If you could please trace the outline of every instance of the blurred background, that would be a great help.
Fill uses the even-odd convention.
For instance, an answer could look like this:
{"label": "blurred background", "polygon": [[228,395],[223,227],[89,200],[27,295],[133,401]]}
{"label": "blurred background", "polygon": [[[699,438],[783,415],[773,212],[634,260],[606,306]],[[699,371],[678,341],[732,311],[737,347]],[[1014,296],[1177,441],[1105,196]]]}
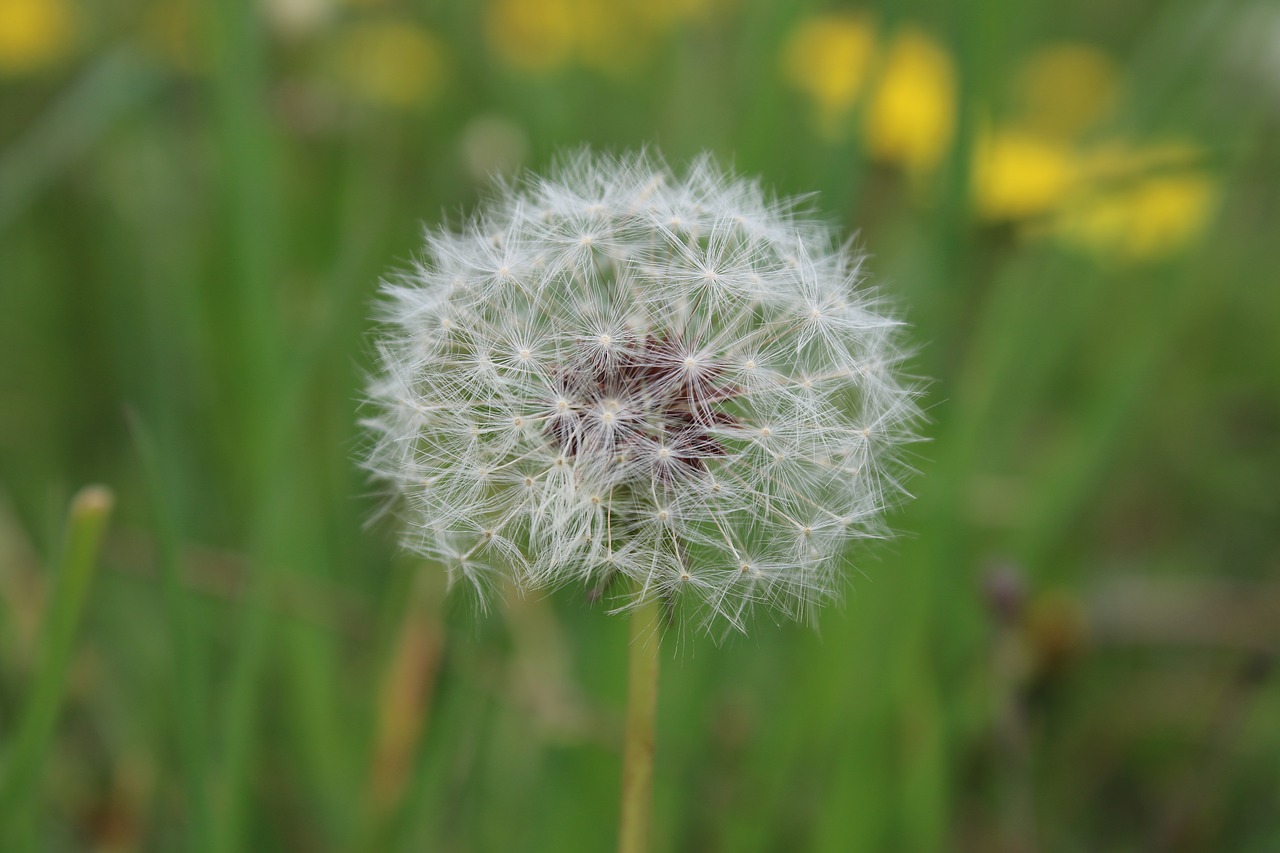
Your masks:
{"label": "blurred background", "polygon": [[[914,372],[931,378],[913,501],[892,516],[895,540],[851,552],[847,600],[822,612],[818,628],[759,620],[748,637],[680,636],[668,646],[660,695],[654,849],[690,851],[1280,850],[1280,286],[1280,6],[1219,0],[835,4],[741,0],[0,0],[0,850],[604,851],[614,845],[627,627],[573,591],[507,600],[483,614],[463,590],[447,598],[439,569],[398,552],[352,459],[377,278],[416,256],[423,223],[459,222],[495,174],[546,166],[563,145],[618,150],[653,144],[677,166],[704,148],[783,193],[816,193],[813,206],[868,248],[872,273],[914,323]],[[94,570],[71,570],[63,535],[71,495],[91,481],[111,487],[117,503]]]}

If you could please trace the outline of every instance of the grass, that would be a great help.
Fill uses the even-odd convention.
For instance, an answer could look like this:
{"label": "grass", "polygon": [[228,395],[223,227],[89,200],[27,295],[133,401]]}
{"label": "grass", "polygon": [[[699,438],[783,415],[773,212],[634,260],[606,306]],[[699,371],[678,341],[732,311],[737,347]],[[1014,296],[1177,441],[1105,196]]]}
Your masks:
{"label": "grass", "polygon": [[98,549],[115,499],[109,489],[91,485],[80,491],[73,500],[68,515],[65,542],[52,596],[52,602],[42,627],[40,639],[41,656],[38,669],[10,743],[4,774],[0,779],[0,827],[7,838],[5,844],[29,846],[34,838],[32,798],[38,788],[61,706],[64,700],[70,662],[98,561]]}
{"label": "grass", "polygon": [[[0,826],[13,850],[596,850],[615,844],[628,645],[626,620],[601,614],[572,591],[512,601],[481,615],[464,594],[446,597],[436,568],[397,554],[353,463],[371,301],[380,274],[416,255],[420,222],[456,221],[483,191],[462,141],[476,116],[501,116],[535,167],[561,145],[659,146],[676,162],[707,147],[786,192],[819,192],[815,204],[872,251],[871,270],[912,319],[931,418],[911,502],[892,517],[898,539],[853,553],[847,601],[822,613],[819,630],[764,621],[723,645],[690,635],[661,663],[652,848],[674,850],[1275,849],[1280,690],[1266,665],[1280,648],[1275,434],[1280,414],[1275,180],[1280,116],[1258,86],[1232,82],[1234,13],[1202,24],[1194,4],[1146,2],[1120,12],[1086,3],[1064,21],[1046,4],[983,4],[972,19],[928,3],[910,15],[940,38],[958,62],[960,140],[929,192],[867,158],[856,135],[824,140],[777,68],[781,38],[815,7],[745,0],[658,36],[636,69],[521,72],[489,49],[480,5],[349,10],[304,36],[258,25],[244,3],[184,4],[196,53],[176,66],[155,45],[150,11],[122,0],[119,16],[85,18],[79,46],[58,67],[0,81]],[[971,136],[1004,108],[1015,63],[1038,45],[1065,37],[1099,44],[1127,71],[1124,107],[1096,134],[1192,140],[1206,152],[1222,198],[1203,234],[1159,258],[1127,263],[977,221],[969,203]],[[328,48],[358,16],[386,16],[432,28],[450,49],[438,99],[418,109],[391,109],[344,92]],[[86,482],[108,483],[118,499],[110,531],[72,497]],[[982,590],[997,566],[1021,583],[1014,614],[1002,617]]]}

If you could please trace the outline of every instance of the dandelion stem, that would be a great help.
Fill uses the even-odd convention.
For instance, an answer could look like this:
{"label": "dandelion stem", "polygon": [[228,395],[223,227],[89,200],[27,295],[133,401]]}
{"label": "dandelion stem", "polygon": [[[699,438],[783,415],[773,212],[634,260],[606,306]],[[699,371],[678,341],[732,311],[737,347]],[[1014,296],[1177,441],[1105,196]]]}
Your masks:
{"label": "dandelion stem", "polygon": [[631,615],[628,692],[622,775],[621,807],[618,852],[623,853],[645,853],[649,848],[650,821],[653,783],[654,733],[659,667],[661,603],[654,598],[639,605]]}

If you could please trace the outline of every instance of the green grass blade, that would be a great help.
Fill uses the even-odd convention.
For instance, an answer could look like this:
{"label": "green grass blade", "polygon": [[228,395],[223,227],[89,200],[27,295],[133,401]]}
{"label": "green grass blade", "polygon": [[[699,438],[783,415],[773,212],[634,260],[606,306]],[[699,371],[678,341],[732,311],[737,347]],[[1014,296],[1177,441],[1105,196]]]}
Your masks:
{"label": "green grass blade", "polygon": [[141,459],[150,497],[153,525],[158,546],[173,654],[173,697],[184,784],[183,798],[188,816],[188,831],[184,848],[197,853],[206,849],[212,824],[208,788],[208,765],[205,675],[204,661],[200,651],[193,602],[183,583],[178,529],[159,451],[152,436],[138,414],[130,412],[130,423],[136,448]]}
{"label": "green grass blade", "polygon": [[43,624],[38,666],[33,684],[18,722],[0,781],[0,846],[10,850],[6,840],[10,833],[27,831],[34,816],[33,799],[41,781],[41,774],[63,702],[68,674],[88,594],[95,572],[100,544],[114,501],[113,492],[102,486],[88,486],[80,491],[72,501],[68,516],[64,549],[48,611]]}
{"label": "green grass blade", "polygon": [[212,849],[227,852],[246,848],[245,829],[251,823],[249,787],[256,753],[263,671],[272,653],[272,604],[277,596],[277,570],[288,533],[281,524],[283,510],[278,465],[270,458],[284,421],[279,405],[281,340],[275,318],[276,262],[281,246],[272,187],[276,161],[272,154],[275,142],[265,103],[264,36],[257,6],[247,0],[211,4],[207,16],[214,67],[211,79],[216,133],[228,231],[229,289],[233,310],[229,327],[232,371],[229,384],[240,403],[235,429],[242,470],[247,477],[244,514],[249,520],[250,581],[240,610],[222,711],[220,784],[216,793],[217,819]]}

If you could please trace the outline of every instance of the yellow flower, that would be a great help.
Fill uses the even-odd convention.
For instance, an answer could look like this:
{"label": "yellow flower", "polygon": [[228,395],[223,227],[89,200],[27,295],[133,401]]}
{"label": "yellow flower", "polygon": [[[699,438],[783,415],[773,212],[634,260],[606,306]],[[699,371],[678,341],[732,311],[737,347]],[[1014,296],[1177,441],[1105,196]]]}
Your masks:
{"label": "yellow flower", "polygon": [[935,168],[950,144],[954,126],[955,73],[949,56],[935,40],[915,28],[907,27],[897,34],[891,43],[881,75],[869,103],[865,129],[868,151],[873,158],[898,165],[914,176],[924,176]]}
{"label": "yellow flower", "polygon": [[1113,140],[1086,150],[1079,149],[1079,138],[1113,110],[1120,94],[1115,65],[1107,56],[1089,45],[1062,44],[1039,52],[1027,62],[1017,77],[1019,129],[993,133],[978,141],[973,171],[974,208],[981,218],[1020,223],[1026,235],[1053,239],[1062,244],[1088,251],[1107,261],[1138,262],[1164,256],[1192,243],[1204,230],[1217,204],[1218,182],[1199,165],[1204,153],[1191,144],[1171,142],[1141,146]]}
{"label": "yellow flower", "polygon": [[36,70],[57,60],[69,50],[74,37],[73,16],[67,0],[0,0],[0,75],[7,74],[17,75]]}
{"label": "yellow flower", "polygon": [[577,21],[575,0],[495,0],[489,9],[486,19],[487,35],[495,50],[509,63],[523,69],[544,72],[571,62],[575,50]]}
{"label": "yellow flower", "polygon": [[1059,141],[1023,130],[1005,129],[980,138],[976,147],[972,176],[972,189],[975,212],[983,219],[995,221],[1011,221],[1046,214],[1064,203],[1076,184],[1079,171],[1076,155],[1069,146]]}
{"label": "yellow flower", "polygon": [[444,81],[446,63],[444,46],[435,35],[415,25],[402,21],[385,20],[360,23],[346,28],[341,32],[336,47],[336,72],[340,81],[354,93],[373,102],[393,107],[412,108],[429,103],[438,95]]}
{"label": "yellow flower", "polygon": [[1111,185],[1158,173],[1196,168],[1204,158],[1203,150],[1192,144],[1181,141],[1167,141],[1139,146],[1127,141],[1114,140],[1093,148],[1083,162],[1082,168],[1088,180],[1094,185]]}
{"label": "yellow flower", "polygon": [[1208,224],[1219,195],[1217,180],[1197,165],[1203,154],[1192,146],[1180,143],[1167,143],[1137,148],[1115,144],[1094,153],[1087,162],[1088,190],[1061,211],[1050,230],[1063,242],[1100,255],[1126,261],[1143,261],[1165,256],[1194,242]]}
{"label": "yellow flower", "polygon": [[841,126],[860,96],[869,75],[875,55],[875,30],[865,16],[832,14],[809,19],[792,32],[784,45],[782,59],[783,72],[788,82],[811,100],[816,109],[820,131],[833,138],[841,133]]}
{"label": "yellow flower", "polygon": [[631,71],[649,54],[662,36],[682,22],[705,16],[713,6],[727,0],[491,0],[486,17],[486,36],[493,50],[512,66],[544,74],[575,62],[607,72]]}
{"label": "yellow flower", "polygon": [[1074,136],[1086,130],[1110,112],[1117,102],[1119,88],[1117,67],[1110,58],[1092,46],[1080,44],[1061,44],[1042,50],[1034,55],[1024,64],[1017,77],[1017,88],[1023,121],[1029,127],[1040,133],[1062,137]]}

